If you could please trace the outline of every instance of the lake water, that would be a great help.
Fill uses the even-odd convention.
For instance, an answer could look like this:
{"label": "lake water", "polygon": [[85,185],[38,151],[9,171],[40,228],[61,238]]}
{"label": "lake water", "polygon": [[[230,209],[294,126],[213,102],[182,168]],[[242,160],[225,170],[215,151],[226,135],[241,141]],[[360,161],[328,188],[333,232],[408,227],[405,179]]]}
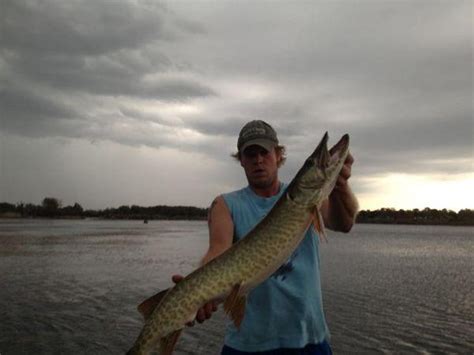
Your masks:
{"label": "lake water", "polygon": [[[0,220],[0,354],[122,354],[131,347],[142,326],[141,316],[136,312],[136,305],[159,290],[171,285],[170,276],[176,273],[186,274],[193,270],[206,250],[208,240],[206,223],[191,221],[150,221],[147,225],[139,221],[61,220]],[[358,353],[406,353],[473,354],[474,347],[474,227],[458,227],[382,225],[356,225],[350,234],[329,233],[329,243],[321,245],[323,289],[325,310],[332,335],[331,342],[335,354]],[[210,321],[185,330],[178,343],[176,354],[218,354],[221,347],[225,320],[222,313],[217,312]]]}

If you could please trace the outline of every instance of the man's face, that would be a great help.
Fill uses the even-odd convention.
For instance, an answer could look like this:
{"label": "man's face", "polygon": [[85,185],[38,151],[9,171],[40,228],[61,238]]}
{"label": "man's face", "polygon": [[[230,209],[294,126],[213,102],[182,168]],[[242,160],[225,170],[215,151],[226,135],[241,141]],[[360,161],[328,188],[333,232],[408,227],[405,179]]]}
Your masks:
{"label": "man's face", "polygon": [[278,178],[278,162],[280,158],[279,154],[273,149],[269,151],[262,147],[257,145],[251,145],[242,152],[240,161],[241,165],[244,169],[250,186],[262,189],[270,187]]}

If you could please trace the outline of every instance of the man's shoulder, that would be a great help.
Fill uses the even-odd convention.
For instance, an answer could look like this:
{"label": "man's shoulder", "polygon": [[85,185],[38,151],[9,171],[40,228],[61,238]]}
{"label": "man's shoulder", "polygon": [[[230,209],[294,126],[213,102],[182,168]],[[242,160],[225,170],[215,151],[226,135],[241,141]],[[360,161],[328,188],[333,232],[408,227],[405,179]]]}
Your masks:
{"label": "man's shoulder", "polygon": [[226,204],[230,211],[234,210],[235,206],[240,205],[248,200],[249,199],[245,197],[248,195],[248,187],[243,187],[243,188],[225,193],[221,195]]}

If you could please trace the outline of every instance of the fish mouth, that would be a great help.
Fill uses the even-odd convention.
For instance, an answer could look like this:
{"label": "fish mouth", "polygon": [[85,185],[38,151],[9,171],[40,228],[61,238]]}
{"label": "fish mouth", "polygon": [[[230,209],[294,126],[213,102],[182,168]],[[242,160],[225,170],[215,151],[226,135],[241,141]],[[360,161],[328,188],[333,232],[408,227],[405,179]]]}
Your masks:
{"label": "fish mouth", "polygon": [[316,163],[317,166],[324,169],[338,161],[341,157],[345,155],[348,149],[349,145],[349,134],[344,134],[338,142],[330,149],[328,149],[327,144],[329,139],[328,132],[326,132],[320,142],[311,156],[312,160]]}
{"label": "fish mouth", "polygon": [[327,131],[312,154],[306,160],[303,166],[298,172],[288,187],[288,198],[299,203],[306,204],[313,207],[320,204],[330,193],[334,187],[337,181],[337,177],[349,152],[349,134],[344,134],[338,142],[329,150],[327,145],[329,138]]}
{"label": "fish mouth", "polygon": [[341,138],[329,151],[330,158],[328,162],[329,165],[331,165],[338,160],[347,153],[348,148],[350,139],[348,134],[344,134]]}

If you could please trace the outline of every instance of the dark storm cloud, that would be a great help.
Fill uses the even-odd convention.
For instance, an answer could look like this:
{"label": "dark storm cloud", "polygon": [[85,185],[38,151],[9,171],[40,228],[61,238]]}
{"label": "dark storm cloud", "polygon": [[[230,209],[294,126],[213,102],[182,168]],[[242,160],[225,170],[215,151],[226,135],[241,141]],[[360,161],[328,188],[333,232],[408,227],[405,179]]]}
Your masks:
{"label": "dark storm cloud", "polygon": [[33,92],[28,92],[12,88],[6,90],[4,89],[0,90],[0,102],[2,106],[2,114],[5,114],[4,118],[13,117],[27,117],[32,111],[38,119],[48,119],[48,117],[55,118],[67,118],[73,115],[70,108],[56,101],[45,98]]}
{"label": "dark storm cloud", "polygon": [[34,92],[26,90],[16,89],[10,86],[8,89],[4,88],[0,90],[0,105],[2,109],[2,113],[1,128],[7,132],[33,137],[41,136],[62,135],[67,134],[67,128],[64,126],[65,122],[79,115],[72,107],[59,101],[48,98]]}
{"label": "dark storm cloud", "polygon": [[172,37],[173,32],[167,29],[166,8],[157,4],[151,4],[114,1],[83,2],[79,0],[63,2],[54,0],[37,2],[33,1],[4,0],[2,4],[2,38],[0,42],[3,48],[36,55],[49,53],[85,56],[86,55],[95,56],[127,48],[137,48],[151,40],[166,39]]}
{"label": "dark storm cloud", "polygon": [[32,56],[18,54],[12,55],[5,55],[5,61],[8,66],[17,76],[59,89],[84,91],[89,93],[110,95],[129,94],[139,96],[148,91],[140,85],[141,76],[146,74],[148,70],[159,70],[169,65],[167,59],[161,56],[153,66],[147,67],[144,60],[135,67],[124,64],[121,53],[115,53],[111,55],[102,55],[97,57],[73,56],[66,54],[44,54]]}
{"label": "dark storm cloud", "polygon": [[[120,95],[167,100],[185,100],[192,97],[214,95],[214,91],[206,85],[184,75],[173,76],[170,72],[180,73],[181,62],[175,62],[159,49],[161,42],[173,42],[202,31],[202,27],[190,21],[180,19],[161,5],[141,2],[90,2],[86,5],[81,1],[64,2],[48,1],[39,3],[24,1],[4,1],[2,5],[0,47],[0,54],[5,75],[12,81],[21,81],[26,88],[31,83],[63,91],[78,91],[93,95],[116,96]],[[166,78],[156,78],[149,80],[148,76],[167,72]]]}
{"label": "dark storm cloud", "polygon": [[172,65],[165,55],[154,53],[153,64],[151,59],[139,54],[134,59],[129,52],[122,51],[122,53],[115,53],[108,55],[102,55],[97,57],[73,56],[59,54],[55,55],[48,54],[36,56],[14,55],[5,55],[5,63],[17,76],[63,90],[76,90],[99,95],[122,95],[147,98],[155,98],[164,100],[173,99],[183,99],[202,96],[214,95],[213,90],[191,78],[179,77],[158,78],[152,81],[147,80],[146,75],[150,73],[158,73],[166,70]]}

